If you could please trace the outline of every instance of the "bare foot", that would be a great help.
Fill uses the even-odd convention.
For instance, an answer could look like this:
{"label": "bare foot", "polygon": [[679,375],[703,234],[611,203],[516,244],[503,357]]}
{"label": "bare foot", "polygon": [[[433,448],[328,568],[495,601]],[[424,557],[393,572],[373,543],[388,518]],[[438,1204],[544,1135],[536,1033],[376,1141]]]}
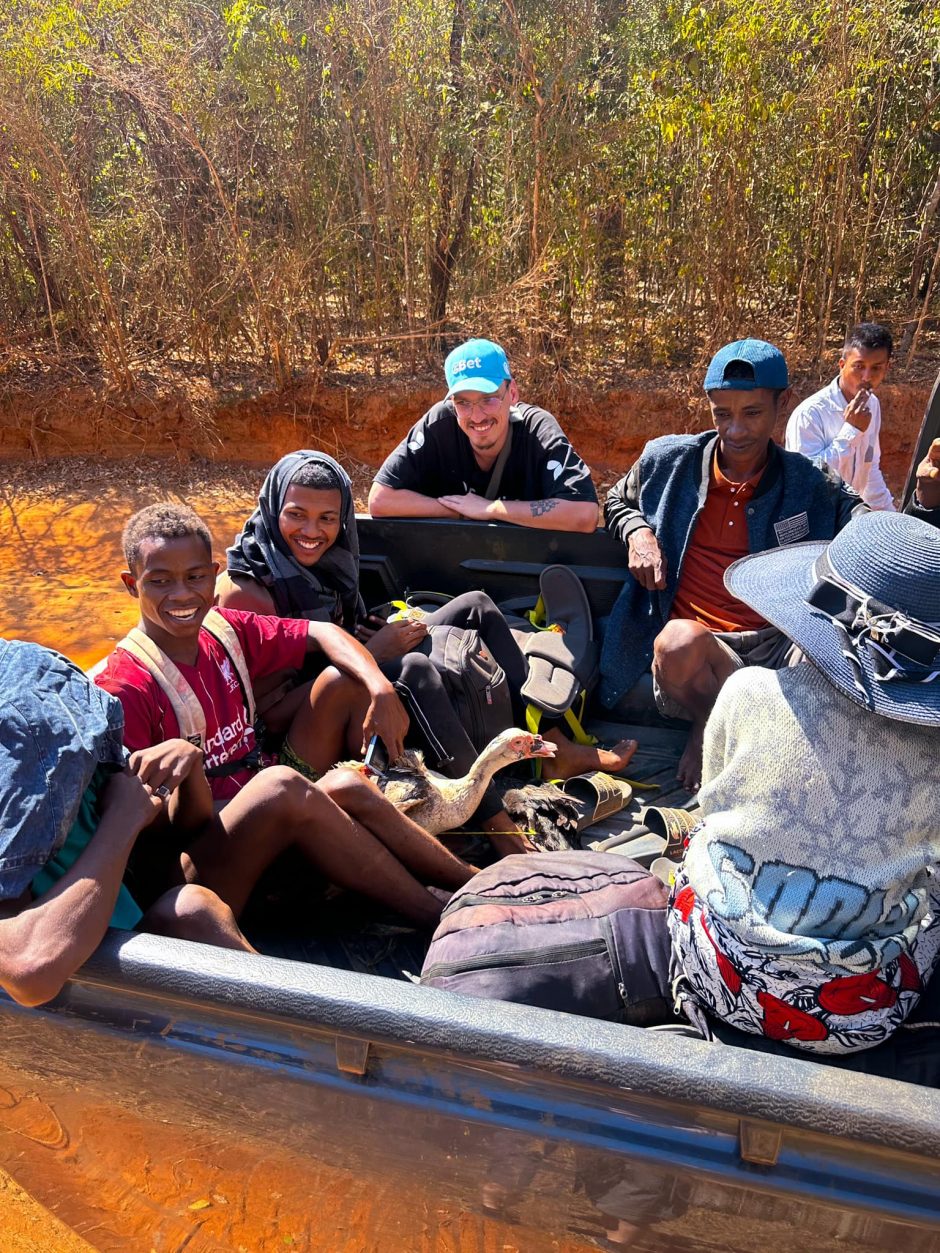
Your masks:
{"label": "bare foot", "polygon": [[701,779],[704,726],[693,724],[683,753],[677,767],[677,779],[689,792],[694,793],[699,790]]}
{"label": "bare foot", "polygon": [[637,740],[621,740],[610,749],[597,746],[577,744],[569,739],[559,730],[553,729],[543,737],[556,745],[557,752],[555,757],[547,768],[553,778],[567,779],[576,775],[598,770],[616,775],[626,767],[638,747]]}

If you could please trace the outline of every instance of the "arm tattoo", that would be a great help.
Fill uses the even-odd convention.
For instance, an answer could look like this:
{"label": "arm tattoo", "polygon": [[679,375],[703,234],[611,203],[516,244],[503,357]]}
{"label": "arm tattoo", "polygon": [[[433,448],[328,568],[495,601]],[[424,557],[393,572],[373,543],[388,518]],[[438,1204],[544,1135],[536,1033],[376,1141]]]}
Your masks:
{"label": "arm tattoo", "polygon": [[537,517],[542,516],[554,510],[558,503],[558,499],[547,499],[530,502],[530,512],[533,517]]}

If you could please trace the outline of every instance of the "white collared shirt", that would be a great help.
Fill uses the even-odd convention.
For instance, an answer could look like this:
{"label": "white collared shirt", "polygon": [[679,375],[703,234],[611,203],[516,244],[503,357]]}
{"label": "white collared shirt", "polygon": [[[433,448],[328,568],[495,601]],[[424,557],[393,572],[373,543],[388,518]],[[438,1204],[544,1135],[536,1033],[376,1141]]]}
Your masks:
{"label": "white collared shirt", "polygon": [[840,389],[838,375],[830,385],[804,400],[791,414],[786,429],[785,446],[788,450],[801,452],[818,464],[824,462],[857,491],[868,505],[875,510],[896,511],[895,504],[881,472],[879,435],[881,424],[880,402],[873,393],[868,402],[871,420],[865,432],[844,421],[844,412],[848,402]]}

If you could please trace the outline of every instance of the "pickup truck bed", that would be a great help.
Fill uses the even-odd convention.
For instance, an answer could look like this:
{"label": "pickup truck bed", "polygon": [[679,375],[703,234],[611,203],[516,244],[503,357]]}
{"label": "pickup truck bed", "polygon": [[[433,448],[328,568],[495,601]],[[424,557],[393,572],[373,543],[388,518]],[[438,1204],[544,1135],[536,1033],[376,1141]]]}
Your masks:
{"label": "pickup truck bed", "polygon": [[[96,1250],[459,1250],[579,1253],[592,1247],[756,1253],[772,1248],[940,1253],[940,1092],[805,1059],[691,1039],[669,1030],[642,1030],[509,1004],[471,1000],[411,985],[393,919],[375,929],[376,961],[360,966],[348,916],[328,935],[319,916],[280,943],[299,960],[238,954],[142,935],[114,933],[51,1006],[31,1011],[0,1000],[4,1044],[0,1060],[0,1165]],[[423,586],[450,593],[481,586],[500,600],[533,596],[539,571],[550,560],[567,561],[582,574],[598,621],[608,612],[624,574],[621,550],[606,536],[565,536],[472,524],[363,521],[361,532],[369,601]],[[664,784],[656,800],[682,801],[673,777],[682,735],[670,728],[636,726],[643,748],[628,773]],[[907,1035],[935,1056],[940,1032],[926,1024]]]}

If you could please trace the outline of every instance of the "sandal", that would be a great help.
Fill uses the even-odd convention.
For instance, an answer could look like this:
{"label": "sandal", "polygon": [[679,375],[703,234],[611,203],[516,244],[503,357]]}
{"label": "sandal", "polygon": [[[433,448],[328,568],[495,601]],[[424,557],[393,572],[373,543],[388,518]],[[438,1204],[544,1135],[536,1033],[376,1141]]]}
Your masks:
{"label": "sandal", "polygon": [[540,598],[544,611],[545,627],[529,632],[519,641],[527,661],[528,673],[520,693],[525,701],[553,717],[562,717],[581,692],[591,689],[597,676],[598,644],[594,639],[590,607],[584,587],[572,570],[560,565],[549,565],[540,575]]}
{"label": "sandal", "polygon": [[640,821],[649,831],[665,840],[662,856],[677,863],[682,861],[690,834],[701,820],[701,814],[697,806],[694,810],[648,806],[641,812]]}
{"label": "sandal", "polygon": [[633,787],[624,780],[600,771],[595,771],[571,777],[556,784],[580,809],[577,825],[578,832],[619,812],[631,802],[633,795]]}

